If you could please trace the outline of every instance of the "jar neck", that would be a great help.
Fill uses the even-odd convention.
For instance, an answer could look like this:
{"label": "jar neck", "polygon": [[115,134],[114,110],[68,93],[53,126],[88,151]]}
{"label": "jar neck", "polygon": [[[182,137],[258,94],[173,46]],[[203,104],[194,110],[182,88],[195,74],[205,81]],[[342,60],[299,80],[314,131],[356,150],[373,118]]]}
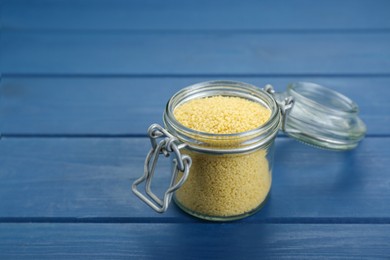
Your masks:
{"label": "jar neck", "polygon": [[[206,153],[218,154],[239,153],[243,153],[269,146],[275,138],[280,126],[281,118],[279,107],[272,96],[266,92],[252,85],[240,82],[232,81],[209,81],[192,85],[177,92],[168,102],[163,116],[164,124],[168,131],[186,145],[188,149]],[[260,104],[272,111],[270,117],[265,124],[255,129],[244,132],[232,134],[214,134],[197,131],[189,128],[183,125],[175,118],[174,113],[175,108],[191,100],[201,98],[210,97],[213,96],[227,96],[243,98]]]}

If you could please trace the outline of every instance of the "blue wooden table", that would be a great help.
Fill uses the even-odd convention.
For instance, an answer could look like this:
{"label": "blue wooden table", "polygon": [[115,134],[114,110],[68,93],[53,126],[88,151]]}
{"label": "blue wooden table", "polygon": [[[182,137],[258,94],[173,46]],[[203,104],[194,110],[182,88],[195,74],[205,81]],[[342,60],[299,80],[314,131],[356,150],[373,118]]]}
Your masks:
{"label": "blue wooden table", "polygon": [[[0,133],[0,259],[114,258],[197,259],[241,258],[246,259],[276,258],[315,259],[390,258],[390,2],[385,0],[329,1],[294,0],[290,1],[147,1],[1,0],[0,5]],[[347,152],[335,152],[315,149],[281,135],[277,139],[271,199],[259,213],[240,221],[225,223],[203,222],[187,215],[173,205],[162,215],[155,213],[132,194],[130,184],[142,174],[144,159],[150,145],[145,131],[151,123],[160,123],[165,104],[176,91],[190,84],[213,79],[239,80],[261,86],[269,83],[281,91],[291,81],[310,81],[326,85],[352,98],[360,106],[361,116],[368,128],[367,136],[357,149]],[[169,177],[169,163],[161,163],[154,187],[161,194]]]}

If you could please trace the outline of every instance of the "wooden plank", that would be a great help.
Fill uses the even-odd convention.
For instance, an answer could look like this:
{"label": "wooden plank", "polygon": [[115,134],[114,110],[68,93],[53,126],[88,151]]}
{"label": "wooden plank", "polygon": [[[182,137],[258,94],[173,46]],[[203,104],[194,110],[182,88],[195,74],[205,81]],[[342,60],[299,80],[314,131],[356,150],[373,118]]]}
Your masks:
{"label": "wooden plank", "polygon": [[123,258],[146,259],[223,259],[230,258],[239,259],[243,257],[257,259],[386,259],[390,254],[390,225],[289,225],[283,224],[247,225],[191,224],[149,224],[20,224],[0,224],[0,255],[2,259],[32,258],[37,259],[84,259],[88,258],[99,259],[112,259]]}
{"label": "wooden plank", "polygon": [[[14,78],[4,77],[0,86],[0,132],[4,135],[35,135],[39,134],[60,135],[145,135],[149,125],[155,122],[160,123],[165,105],[169,98],[180,89],[194,83],[213,79],[212,77],[188,78],[172,78],[168,77],[146,78],[117,78],[70,78],[66,77],[44,78],[29,77],[25,78]],[[261,87],[268,83],[273,84],[277,90],[282,91],[289,82],[304,81],[316,82],[330,87],[352,98],[360,107],[362,117],[368,127],[368,135],[390,135],[390,104],[387,99],[390,94],[390,77],[375,78],[371,77],[303,77],[224,77],[227,79],[248,82]]]}
{"label": "wooden plank", "polygon": [[108,1],[81,1],[69,0],[65,1],[33,0],[4,1],[2,8],[3,27],[7,29],[32,29],[111,30],[245,30],[275,30],[326,29],[381,29],[390,27],[390,22],[388,11],[390,6],[388,1],[382,0],[338,1],[334,0],[317,2],[306,0],[282,1],[277,2],[273,1],[208,1],[204,0],[188,2],[170,0],[162,2],[153,0],[141,1],[126,1],[122,0]]}
{"label": "wooden plank", "polygon": [[[196,221],[172,204],[167,213],[161,215],[156,213],[132,194],[130,187],[133,181],[142,175],[144,158],[150,146],[150,141],[146,138],[2,138],[0,148],[0,221],[49,221],[136,222],[140,221],[191,222]],[[271,197],[265,207],[257,214],[244,220],[243,222],[315,222],[390,223],[390,191],[389,186],[390,138],[368,138],[355,150],[343,153],[316,149],[286,138],[279,138],[276,142],[276,149]],[[169,182],[170,165],[167,160],[160,160],[153,188],[160,196]]]}
{"label": "wooden plank", "polygon": [[58,31],[48,32],[35,32],[3,31],[1,41],[2,56],[1,67],[2,74],[54,74],[67,75],[71,74],[128,75],[152,74],[177,75],[254,74],[258,75],[271,74],[323,74],[327,75],[364,74],[390,74],[390,33],[383,32],[370,34],[358,33],[338,33],[320,34],[296,33],[292,34],[278,33],[244,33],[236,32],[202,33],[187,33],[101,32],[64,32]]}

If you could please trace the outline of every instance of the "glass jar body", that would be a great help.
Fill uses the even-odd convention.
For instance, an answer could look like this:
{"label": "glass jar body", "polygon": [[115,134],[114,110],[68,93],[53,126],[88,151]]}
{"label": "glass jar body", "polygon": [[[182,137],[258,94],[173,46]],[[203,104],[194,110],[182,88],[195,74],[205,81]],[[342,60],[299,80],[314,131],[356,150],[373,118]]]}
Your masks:
{"label": "glass jar body", "polygon": [[[194,216],[204,219],[216,221],[234,220],[249,216],[259,210],[264,204],[267,198],[271,187],[274,140],[279,129],[281,118],[279,108],[274,99],[267,92],[245,83],[226,81],[215,81],[196,84],[179,92],[170,99],[164,114],[164,121],[166,129],[175,136],[186,146],[181,152],[191,157],[192,163],[188,178],[184,184],[175,192],[174,199],[177,205],[186,212]],[[175,120],[173,113],[174,109],[181,104],[195,98],[209,97],[218,95],[225,96],[241,97],[261,104],[271,111],[270,119],[263,126],[247,132],[234,134],[209,134],[195,131],[187,128]],[[182,178],[180,172],[178,178]]]}
{"label": "glass jar body", "polygon": [[253,214],[263,207],[266,201],[271,188],[272,178],[273,148],[273,141],[267,146],[247,153],[227,154],[211,154],[187,150],[182,152],[187,154],[191,157],[192,161],[189,177],[180,189],[175,192],[174,200],[179,207],[186,212],[199,218],[216,221],[223,221],[240,219]]}

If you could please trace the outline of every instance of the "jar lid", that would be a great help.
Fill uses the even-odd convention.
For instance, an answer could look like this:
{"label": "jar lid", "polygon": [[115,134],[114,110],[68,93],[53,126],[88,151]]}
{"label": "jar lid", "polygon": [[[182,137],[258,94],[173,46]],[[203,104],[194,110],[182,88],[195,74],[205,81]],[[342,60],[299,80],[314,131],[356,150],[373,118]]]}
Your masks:
{"label": "jar lid", "polygon": [[363,121],[358,117],[358,106],[349,98],[335,91],[323,86],[313,83],[303,82],[289,84],[285,92],[279,93],[273,93],[283,112],[283,108],[286,104],[285,100],[293,98],[294,102],[293,106],[284,116],[283,130],[287,135],[305,143],[322,148],[337,150],[347,150],[355,148],[364,137],[366,131],[366,127]]}

